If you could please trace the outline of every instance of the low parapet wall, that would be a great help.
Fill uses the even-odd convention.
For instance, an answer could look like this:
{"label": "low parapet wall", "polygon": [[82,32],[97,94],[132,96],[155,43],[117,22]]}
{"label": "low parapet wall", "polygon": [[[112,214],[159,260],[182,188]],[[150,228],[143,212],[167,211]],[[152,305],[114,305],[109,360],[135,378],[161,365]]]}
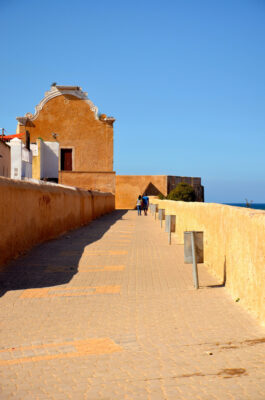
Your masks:
{"label": "low parapet wall", "polygon": [[224,284],[235,300],[240,298],[240,304],[254,314],[265,325],[265,211],[248,209],[217,204],[175,202],[175,201],[152,199],[152,203],[158,204],[160,208],[165,208],[167,214],[176,215],[176,229],[175,236],[178,243],[183,243],[183,232],[193,230],[204,232],[204,256],[205,264],[211,272],[218,278],[219,282]]}
{"label": "low parapet wall", "polygon": [[87,224],[94,219],[106,213],[113,211],[115,207],[115,196],[109,193],[90,192],[80,189],[63,187],[52,185],[40,185],[32,183],[10,180],[12,179],[0,178],[0,266],[9,260],[28,250],[36,244],[55,237],[67,231],[81,226]]}

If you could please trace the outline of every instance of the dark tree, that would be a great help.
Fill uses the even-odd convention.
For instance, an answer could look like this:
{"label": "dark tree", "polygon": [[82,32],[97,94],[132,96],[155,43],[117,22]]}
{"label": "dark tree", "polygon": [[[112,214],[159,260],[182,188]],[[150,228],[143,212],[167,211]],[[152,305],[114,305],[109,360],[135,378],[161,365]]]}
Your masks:
{"label": "dark tree", "polygon": [[196,198],[195,192],[192,186],[188,185],[189,184],[182,182],[184,183],[180,183],[168,194],[167,199],[172,200],[179,201],[194,202]]}

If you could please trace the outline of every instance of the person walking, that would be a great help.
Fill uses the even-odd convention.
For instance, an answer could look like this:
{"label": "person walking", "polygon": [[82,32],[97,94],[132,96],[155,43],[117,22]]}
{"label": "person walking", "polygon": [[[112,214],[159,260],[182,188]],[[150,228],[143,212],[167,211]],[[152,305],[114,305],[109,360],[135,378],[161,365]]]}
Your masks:
{"label": "person walking", "polygon": [[137,200],[137,204],[136,204],[137,206],[138,216],[141,215],[142,203],[142,197],[143,196],[139,195]]}
{"label": "person walking", "polygon": [[145,194],[142,198],[143,206],[144,214],[146,217],[148,209],[149,205],[149,197]]}

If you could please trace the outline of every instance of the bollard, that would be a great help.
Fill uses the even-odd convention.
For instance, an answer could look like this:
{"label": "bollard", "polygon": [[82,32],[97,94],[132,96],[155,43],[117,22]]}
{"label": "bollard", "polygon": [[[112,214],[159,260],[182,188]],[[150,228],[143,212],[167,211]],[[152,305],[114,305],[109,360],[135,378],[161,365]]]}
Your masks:
{"label": "bollard", "polygon": [[159,209],[158,212],[158,216],[160,221],[161,227],[162,229],[162,221],[165,220],[165,209]]}
{"label": "bollard", "polygon": [[166,231],[169,235],[169,244],[171,244],[171,232],[175,232],[176,216],[174,215],[166,215],[165,218],[165,233]]}
{"label": "bollard", "polygon": [[193,258],[193,275],[194,285],[197,290],[199,287],[198,275],[197,260],[196,250],[195,243],[195,233],[193,232],[191,232],[191,243]]}
{"label": "bollard", "polygon": [[153,204],[153,211],[155,218],[156,221],[156,213],[158,210],[158,205],[157,204]]}
{"label": "bollard", "polygon": [[151,203],[149,205],[150,213],[152,216],[153,212],[153,204]]}
{"label": "bollard", "polygon": [[184,232],[184,262],[189,264],[193,264],[193,275],[194,285],[197,290],[199,287],[198,271],[197,267],[197,263],[202,263],[204,262],[203,255],[203,232],[194,231],[190,231],[188,232]]}

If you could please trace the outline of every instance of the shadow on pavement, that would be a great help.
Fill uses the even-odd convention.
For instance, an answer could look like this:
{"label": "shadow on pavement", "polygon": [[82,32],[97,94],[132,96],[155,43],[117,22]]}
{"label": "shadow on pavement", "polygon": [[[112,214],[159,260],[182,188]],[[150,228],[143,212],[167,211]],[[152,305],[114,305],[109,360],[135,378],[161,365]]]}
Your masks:
{"label": "shadow on pavement", "polygon": [[70,231],[56,239],[41,244],[32,249],[29,253],[10,262],[0,273],[0,297],[10,290],[17,290],[35,288],[42,288],[60,285],[68,283],[78,271],[78,267],[79,261],[82,256],[84,248],[90,244],[99,240],[110,228],[114,224],[123,217],[127,210],[116,210],[97,219],[85,226],[72,231]]}
{"label": "shadow on pavement", "polygon": [[205,286],[204,288],[220,288],[225,287],[226,283],[227,274],[226,269],[227,269],[226,266],[226,256],[224,260],[223,278],[223,279],[222,283],[218,284]]}

